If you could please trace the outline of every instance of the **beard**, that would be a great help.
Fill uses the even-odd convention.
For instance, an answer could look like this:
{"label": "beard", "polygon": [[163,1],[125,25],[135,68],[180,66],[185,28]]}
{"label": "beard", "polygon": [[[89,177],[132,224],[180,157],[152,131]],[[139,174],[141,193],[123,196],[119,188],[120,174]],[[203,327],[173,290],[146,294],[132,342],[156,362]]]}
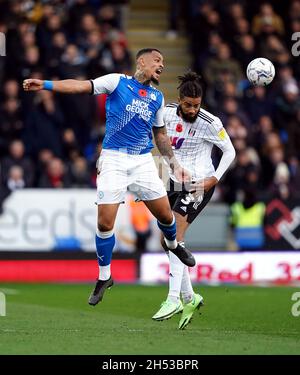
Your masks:
{"label": "beard", "polygon": [[159,81],[155,78],[152,76],[151,77],[150,81],[154,83],[154,84],[158,86],[159,85]]}
{"label": "beard", "polygon": [[182,110],[181,106],[179,104],[179,112],[183,120],[189,123],[194,123],[196,120],[200,110],[193,116],[190,116],[184,113]]}

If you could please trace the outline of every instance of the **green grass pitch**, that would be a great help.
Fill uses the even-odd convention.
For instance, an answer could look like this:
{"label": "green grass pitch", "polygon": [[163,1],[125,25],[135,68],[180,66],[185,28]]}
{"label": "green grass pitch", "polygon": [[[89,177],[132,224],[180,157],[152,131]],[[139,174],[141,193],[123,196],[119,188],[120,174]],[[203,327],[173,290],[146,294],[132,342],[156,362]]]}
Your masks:
{"label": "green grass pitch", "polygon": [[300,288],[274,287],[223,286],[213,287],[199,285],[194,288],[204,296],[205,306],[200,309],[201,315],[197,311],[191,324],[183,332],[177,329],[179,318],[178,314],[167,321],[159,322],[152,321],[151,317],[156,311],[167,293],[167,286],[116,285],[106,293],[102,302],[95,307],[88,306],[87,299],[94,285],[80,284],[0,284],[0,290],[6,294],[6,316],[0,316],[0,354],[163,354],[300,354],[300,317],[293,317],[291,310],[293,302],[290,296]]}

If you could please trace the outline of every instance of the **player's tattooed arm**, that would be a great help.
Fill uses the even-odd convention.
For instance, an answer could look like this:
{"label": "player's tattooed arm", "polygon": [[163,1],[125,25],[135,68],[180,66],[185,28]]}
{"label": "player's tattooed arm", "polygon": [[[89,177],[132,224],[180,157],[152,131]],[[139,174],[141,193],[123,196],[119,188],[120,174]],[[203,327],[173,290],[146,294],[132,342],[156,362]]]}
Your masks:
{"label": "player's tattooed arm", "polygon": [[166,131],[166,127],[165,126],[161,127],[153,127],[153,132],[156,145],[159,151],[169,165],[175,176],[179,181],[183,182],[190,181],[191,177],[189,172],[180,166],[180,165],[175,157],[170,141]]}
{"label": "player's tattooed arm", "polygon": [[153,132],[156,145],[161,155],[171,161],[175,158],[169,138],[166,131],[166,127],[164,126],[162,127],[153,127]]}
{"label": "player's tattooed arm", "polygon": [[[52,81],[51,80],[52,86],[51,90],[56,92],[68,94],[73,94],[92,93],[92,85],[91,81],[87,80],[82,80],[84,81],[79,80],[67,79],[68,80]],[[23,87],[25,91],[37,91],[41,90],[46,89],[44,80],[36,79],[27,79],[23,81]]]}

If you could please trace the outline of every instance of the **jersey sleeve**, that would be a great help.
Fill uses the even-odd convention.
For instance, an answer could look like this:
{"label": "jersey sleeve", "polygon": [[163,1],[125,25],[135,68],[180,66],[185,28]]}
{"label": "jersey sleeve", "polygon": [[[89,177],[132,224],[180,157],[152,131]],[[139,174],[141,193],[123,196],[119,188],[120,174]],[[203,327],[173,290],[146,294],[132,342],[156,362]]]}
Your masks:
{"label": "jersey sleeve", "polygon": [[220,119],[216,117],[214,121],[209,125],[208,126],[207,130],[206,130],[204,138],[209,142],[214,144],[215,145],[223,151],[226,147],[227,143],[231,143],[230,139]]}
{"label": "jersey sleeve", "polygon": [[216,117],[216,120],[212,123],[207,132],[206,140],[212,143],[222,150],[223,153],[220,161],[218,167],[213,175],[217,178],[218,182],[227,170],[235,157],[235,150],[229,137],[220,119]]}
{"label": "jersey sleeve", "polygon": [[166,105],[163,109],[163,122],[165,126],[168,120],[168,108]]}
{"label": "jersey sleeve", "polygon": [[92,86],[92,93],[93,95],[104,94],[110,94],[115,90],[119,83],[120,79],[120,77],[125,75],[114,73],[110,74],[108,74],[97,78],[93,80],[91,80]]}
{"label": "jersey sleeve", "polygon": [[155,127],[161,127],[165,126],[164,121],[164,107],[165,103],[164,98],[162,95],[162,100],[161,105],[156,114],[156,116],[153,125]]}

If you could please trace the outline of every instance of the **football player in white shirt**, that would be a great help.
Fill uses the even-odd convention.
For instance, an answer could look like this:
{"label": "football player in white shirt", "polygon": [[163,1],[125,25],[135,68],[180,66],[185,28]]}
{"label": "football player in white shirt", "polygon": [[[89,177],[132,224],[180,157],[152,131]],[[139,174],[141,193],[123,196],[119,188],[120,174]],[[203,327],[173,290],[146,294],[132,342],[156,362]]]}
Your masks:
{"label": "football player in white shirt", "polygon": [[[164,110],[164,122],[171,140],[175,157],[183,167],[192,174],[192,182],[189,186],[183,185],[175,177],[173,172],[169,169],[170,178],[168,196],[171,207],[175,214],[177,231],[177,240],[183,244],[187,229],[211,199],[216,185],[235,158],[235,151],[230,139],[219,118],[201,108],[202,94],[201,79],[195,72],[189,72],[179,78],[179,98],[178,102],[166,106]],[[168,319],[175,314],[182,312],[182,316],[179,323],[179,329],[184,329],[190,321],[194,312],[203,304],[203,297],[199,294],[194,293],[189,274],[188,267],[179,261],[172,253],[168,252],[170,264],[169,289],[168,297],[162,304],[160,309],[152,318],[158,321]],[[221,150],[222,156],[216,171],[213,165],[211,155],[212,149],[215,144]],[[183,300],[183,305],[180,298],[180,292]],[[162,241],[163,247],[167,250]]]}

